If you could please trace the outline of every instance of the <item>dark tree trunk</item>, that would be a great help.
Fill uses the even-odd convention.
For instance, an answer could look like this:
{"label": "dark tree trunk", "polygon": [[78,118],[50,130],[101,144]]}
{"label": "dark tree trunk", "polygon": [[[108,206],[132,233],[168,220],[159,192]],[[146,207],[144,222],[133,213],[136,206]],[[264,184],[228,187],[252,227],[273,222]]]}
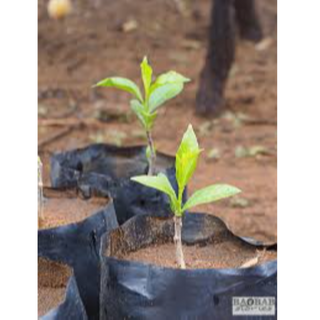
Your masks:
{"label": "dark tree trunk", "polygon": [[261,40],[263,35],[261,27],[256,11],[254,0],[235,0],[234,4],[235,8],[236,17],[239,27],[240,36],[245,39],[252,41],[257,42]]}
{"label": "dark tree trunk", "polygon": [[261,39],[262,35],[261,28],[256,13],[254,5],[254,0],[214,0],[211,13],[211,23],[209,33],[209,44],[205,64],[200,76],[200,86],[198,90],[196,101],[197,107],[197,113],[207,116],[219,114],[223,108],[224,102],[223,97],[225,84],[229,74],[235,55],[236,22],[238,22],[241,36],[251,40],[257,41]]}
{"label": "dark tree trunk", "polygon": [[235,51],[235,24],[233,0],[215,0],[212,8],[211,17],[211,21],[209,41],[209,45],[204,68],[201,73],[200,86],[197,96],[197,112],[204,115],[213,114],[217,114],[221,110],[223,103],[223,94],[225,82],[234,59]]}

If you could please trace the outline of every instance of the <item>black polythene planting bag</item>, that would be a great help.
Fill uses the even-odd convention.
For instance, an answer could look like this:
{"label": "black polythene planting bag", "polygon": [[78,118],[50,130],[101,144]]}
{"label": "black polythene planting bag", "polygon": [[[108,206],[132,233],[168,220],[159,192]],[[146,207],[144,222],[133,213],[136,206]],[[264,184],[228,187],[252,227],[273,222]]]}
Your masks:
{"label": "black polythene planting bag", "polygon": [[65,320],[69,319],[80,320],[88,320],[88,318],[78,290],[77,282],[74,276],[72,276],[69,281],[67,287],[65,301],[56,308],[51,310],[45,315],[39,318],[41,320]]}
{"label": "black polythene planting bag", "polygon": [[[95,320],[99,320],[99,302],[100,280],[100,262],[99,251],[101,240],[101,236],[108,231],[118,227],[117,220],[112,201],[106,207],[81,222],[49,229],[43,229],[38,231],[38,256],[44,258],[54,261],[65,263],[73,268],[78,290],[89,319]],[[75,298],[74,293],[76,293],[71,284],[71,291],[68,302]],[[76,319],[78,318],[66,318],[65,319]]]}
{"label": "black polythene planting bag", "polygon": [[[54,154],[51,159],[51,183],[54,188],[75,188],[81,192],[85,197],[89,197],[93,195],[108,196],[113,198],[119,224],[122,224],[133,216],[144,214],[154,214],[158,216],[167,216],[170,211],[170,205],[168,197],[160,191],[139,184],[130,180],[131,177],[139,175],[146,174],[148,170],[148,162],[146,156],[146,146],[128,147],[120,147],[104,144],[94,144],[85,148]],[[157,152],[157,157],[155,169],[156,172],[162,172],[167,175],[175,190],[177,190],[177,186],[174,166],[176,158]]]}
{"label": "black polythene planting bag", "polygon": [[[274,320],[277,316],[248,316],[236,317],[232,316],[232,297],[277,297],[277,261],[272,261],[256,267],[240,269],[209,269],[187,270],[159,267],[154,265],[122,260],[111,257],[113,250],[133,251],[142,248],[162,239],[173,239],[173,219],[163,219],[152,216],[136,216],[120,227],[103,236],[101,250],[102,268],[101,275],[100,314],[101,320],[125,319],[136,320],[225,320],[233,319],[250,320]],[[211,215],[195,213],[185,215],[182,235],[184,244],[189,245],[198,243],[204,245],[209,241],[213,241],[217,238],[240,242],[242,246],[248,246],[268,250],[276,250],[276,245],[268,246],[253,241],[249,242],[232,234],[221,220]]]}

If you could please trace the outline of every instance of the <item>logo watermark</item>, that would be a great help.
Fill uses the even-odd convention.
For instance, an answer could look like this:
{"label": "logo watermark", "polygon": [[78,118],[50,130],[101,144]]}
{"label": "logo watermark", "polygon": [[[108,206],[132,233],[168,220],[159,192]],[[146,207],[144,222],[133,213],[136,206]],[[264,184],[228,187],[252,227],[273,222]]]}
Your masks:
{"label": "logo watermark", "polygon": [[232,303],[233,309],[233,316],[266,316],[275,315],[275,297],[233,297]]}

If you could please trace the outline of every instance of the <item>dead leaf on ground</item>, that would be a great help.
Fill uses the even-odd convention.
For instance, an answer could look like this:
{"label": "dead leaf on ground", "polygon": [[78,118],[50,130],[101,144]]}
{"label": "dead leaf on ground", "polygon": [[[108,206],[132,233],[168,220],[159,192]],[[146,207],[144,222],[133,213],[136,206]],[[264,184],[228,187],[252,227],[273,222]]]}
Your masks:
{"label": "dead leaf on ground", "polygon": [[124,23],[123,23],[122,27],[122,31],[128,33],[126,32],[131,32],[137,29],[138,29],[138,23],[135,19],[131,19],[129,20]]}
{"label": "dead leaf on ground", "polygon": [[260,155],[273,155],[273,152],[268,148],[264,146],[256,145],[255,146],[247,147],[241,146],[237,146],[235,150],[235,157],[237,158],[252,157],[256,157]]}
{"label": "dead leaf on ground", "polygon": [[256,266],[259,262],[264,256],[266,254],[266,250],[265,248],[261,250],[257,250],[257,255],[253,258],[248,260],[239,267],[241,268],[248,268]]}
{"label": "dead leaf on ground", "polygon": [[237,196],[239,197],[232,197],[230,200],[230,205],[234,208],[246,208],[250,206],[250,201],[248,199],[241,197]]}
{"label": "dead leaf on ground", "polygon": [[219,149],[217,148],[213,148],[208,152],[207,156],[209,160],[216,160],[220,159],[221,155],[221,153]]}
{"label": "dead leaf on ground", "polygon": [[182,41],[181,46],[186,49],[193,50],[197,50],[201,48],[201,42],[197,41],[197,40],[186,39]]}
{"label": "dead leaf on ground", "polygon": [[270,37],[266,37],[266,38],[260,41],[260,42],[256,44],[255,49],[258,51],[264,51],[269,48],[272,44],[273,43],[273,39]]}
{"label": "dead leaf on ground", "polygon": [[240,268],[248,268],[253,267],[257,265],[259,261],[259,257],[257,256],[247,261],[240,266]]}

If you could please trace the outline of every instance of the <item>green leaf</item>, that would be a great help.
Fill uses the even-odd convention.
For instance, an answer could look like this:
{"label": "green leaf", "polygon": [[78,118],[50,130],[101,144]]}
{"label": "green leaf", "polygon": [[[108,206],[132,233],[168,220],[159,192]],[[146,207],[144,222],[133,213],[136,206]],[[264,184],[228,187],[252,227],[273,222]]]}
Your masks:
{"label": "green leaf", "polygon": [[139,176],[131,178],[131,180],[135,181],[141,184],[158,190],[161,191],[169,196],[171,204],[171,208],[175,211],[176,211],[177,203],[177,198],[174,190],[171,185],[169,180],[168,180],[167,176],[162,173],[160,173],[156,176],[149,176],[147,175]]}
{"label": "green leaf", "polygon": [[161,75],[160,75],[152,85],[150,89],[149,96],[149,107],[151,111],[154,111],[164,103],[169,100],[175,97],[180,93],[181,93],[184,87],[184,83],[188,82],[191,80],[174,71],[170,71]]}
{"label": "green leaf", "polygon": [[200,150],[196,135],[191,124],[189,124],[189,125],[186,132],[184,134],[178,150],[177,153],[177,155],[181,156],[185,154],[192,153],[196,152]]}
{"label": "green leaf", "polygon": [[168,72],[163,74],[158,77],[153,85],[153,89],[154,88],[167,84],[172,83],[180,83],[182,84],[190,81],[191,80],[178,73],[174,71],[170,71]]}
{"label": "green leaf", "polygon": [[183,207],[182,211],[184,212],[185,211],[193,207],[203,204],[214,202],[224,198],[230,197],[237,194],[241,192],[241,190],[235,187],[228,185],[222,184],[218,184],[216,185],[212,185],[208,187],[199,190],[194,193],[188,200]]}
{"label": "green leaf", "polygon": [[143,100],[142,95],[138,86],[132,81],[128,79],[119,77],[110,77],[112,78],[107,78],[99,82],[94,86],[97,87],[112,87],[126,91],[132,94],[139,100],[143,103]]}
{"label": "green leaf", "polygon": [[182,92],[183,88],[183,83],[179,82],[175,83],[170,83],[160,86],[151,92],[148,102],[150,111],[152,111],[152,112],[156,110],[167,101],[175,97]]}
{"label": "green leaf", "polygon": [[132,109],[137,116],[140,121],[146,130],[150,130],[152,127],[154,123],[157,113],[151,113],[147,112],[142,104],[137,100],[131,100],[130,103]]}
{"label": "green leaf", "polygon": [[148,62],[147,57],[144,57],[144,58],[140,66],[141,68],[141,73],[143,81],[145,92],[146,100],[148,99],[150,86],[151,86],[152,79],[152,75],[153,71],[151,67]]}
{"label": "green leaf", "polygon": [[189,181],[194,172],[196,168],[197,162],[199,155],[202,150],[199,147],[198,143],[197,138],[193,130],[192,125],[189,126],[183,137],[180,145],[176,155],[176,161],[175,165],[176,169],[176,176],[178,184],[180,190],[183,190]]}

